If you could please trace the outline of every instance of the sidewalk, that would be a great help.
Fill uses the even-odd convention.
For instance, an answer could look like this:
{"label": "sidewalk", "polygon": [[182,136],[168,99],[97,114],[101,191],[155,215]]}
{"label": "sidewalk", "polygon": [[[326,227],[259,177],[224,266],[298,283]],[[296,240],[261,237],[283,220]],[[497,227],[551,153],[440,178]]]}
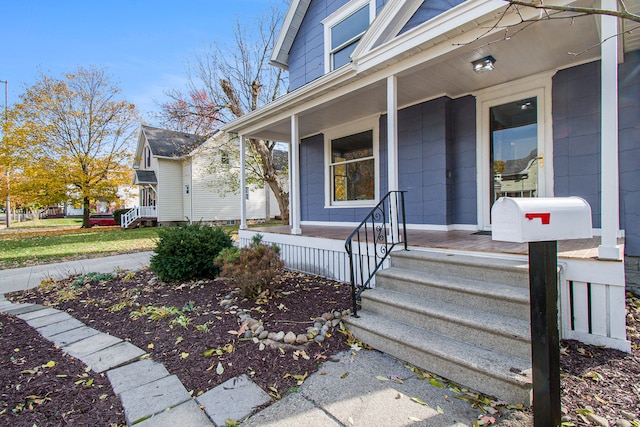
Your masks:
{"label": "sidewalk", "polygon": [[[140,360],[145,351],[121,339],[90,328],[64,312],[34,304],[13,304],[4,299],[3,293],[35,287],[43,278],[90,272],[109,272],[115,269],[132,270],[148,265],[152,252],[131,254],[0,271],[0,310],[21,318],[45,337],[98,372],[105,372],[123,405],[127,422],[139,426],[224,426],[227,419],[241,420],[272,399],[245,375],[234,378],[195,398],[191,397],[178,378],[167,371],[164,366],[150,359]],[[266,426],[289,427],[419,426],[430,427],[470,427],[479,415],[468,403],[453,397],[454,393],[446,388],[433,387],[428,381],[421,380],[400,361],[376,351],[345,351],[326,362],[294,392],[248,418],[242,425],[250,427]]]}
{"label": "sidewalk", "polygon": [[49,264],[5,270],[0,270],[0,294],[29,289],[38,286],[41,280],[50,277],[56,279],[64,278],[76,274],[83,274],[89,272],[109,273],[117,269],[128,270],[136,270],[148,265],[153,251],[126,254]]}

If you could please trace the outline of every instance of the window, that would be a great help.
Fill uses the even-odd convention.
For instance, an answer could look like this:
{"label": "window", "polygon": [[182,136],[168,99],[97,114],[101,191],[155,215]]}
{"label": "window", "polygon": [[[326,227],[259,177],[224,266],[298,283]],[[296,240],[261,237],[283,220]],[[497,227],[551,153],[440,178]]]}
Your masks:
{"label": "window", "polygon": [[373,123],[368,119],[359,126],[349,125],[347,129],[328,130],[325,136],[326,152],[325,156],[327,168],[325,192],[327,205],[333,207],[373,206],[377,200],[378,190],[378,135],[377,122]]}
{"label": "window", "polygon": [[324,20],[323,22],[325,30],[325,72],[329,72],[349,63],[351,60],[350,56],[355,49],[362,36],[367,29],[375,14],[375,7],[371,7],[370,2],[362,0],[351,1]]}
{"label": "window", "polygon": [[145,158],[144,162],[145,168],[150,168],[151,166],[151,151],[149,147],[147,145],[145,148]]}

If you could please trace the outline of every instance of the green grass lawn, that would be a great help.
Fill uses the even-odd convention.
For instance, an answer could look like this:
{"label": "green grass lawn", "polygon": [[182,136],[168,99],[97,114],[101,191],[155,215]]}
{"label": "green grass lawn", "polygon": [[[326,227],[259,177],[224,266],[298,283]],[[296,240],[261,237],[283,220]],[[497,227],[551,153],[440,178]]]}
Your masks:
{"label": "green grass lawn", "polygon": [[[78,218],[65,218],[63,219],[50,219],[12,223],[10,229],[5,229],[0,232],[0,269],[6,269],[78,259],[151,250],[155,249],[158,236],[158,228],[144,228],[124,230],[119,227],[96,227],[89,229],[80,228],[82,220]],[[237,238],[237,226],[223,227],[233,238]],[[282,223],[273,221],[259,226],[280,225]]]}
{"label": "green grass lawn", "polygon": [[158,228],[144,228],[128,230],[124,230],[118,227],[106,227],[87,229],[78,228],[73,229],[63,228],[50,228],[44,229],[5,231],[0,234],[0,269],[14,268],[73,259],[88,258],[105,255],[151,250],[155,248],[158,232]]}

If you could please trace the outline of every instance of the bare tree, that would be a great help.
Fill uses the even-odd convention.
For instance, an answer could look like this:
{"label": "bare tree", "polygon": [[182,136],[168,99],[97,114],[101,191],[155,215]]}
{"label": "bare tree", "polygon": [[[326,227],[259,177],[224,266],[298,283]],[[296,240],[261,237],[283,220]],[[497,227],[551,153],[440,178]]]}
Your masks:
{"label": "bare tree", "polygon": [[506,0],[510,5],[527,7],[541,10],[545,15],[550,16],[549,11],[566,12],[571,13],[571,16],[564,16],[573,18],[588,15],[604,15],[613,16],[622,19],[633,21],[640,23],[640,15],[636,13],[632,13],[627,7],[625,2],[622,0],[618,0],[618,10],[614,10],[591,7],[582,7],[570,5],[555,5],[546,3],[541,0],[535,0],[531,1],[527,0]]}
{"label": "bare tree", "polygon": [[[505,31],[502,39],[492,41],[483,46],[497,43],[512,38],[529,27],[541,21],[552,20],[572,20],[587,16],[598,15],[612,16],[624,21],[623,29],[619,35],[636,31],[640,31],[640,25],[633,25],[632,23],[640,23],[640,15],[629,10],[623,0],[617,0],[618,8],[615,10],[602,8],[567,5],[558,5],[548,4],[541,0],[504,0],[509,6],[502,12],[500,18],[482,34],[471,41],[460,45],[468,45],[497,30]],[[526,17],[525,9],[535,9],[541,11],[538,15],[531,17]],[[519,18],[514,22],[505,23],[505,18],[513,13]],[[577,56],[600,45],[596,44],[580,52],[569,52],[569,54]]]}
{"label": "bare tree", "polygon": [[[209,46],[205,53],[197,57],[187,66],[188,94],[175,90],[166,93],[171,100],[162,105],[161,120],[163,127],[205,135],[212,134],[218,125],[242,116],[276,99],[286,91],[287,75],[283,70],[269,65],[269,59],[283,15],[283,3],[271,8],[252,23],[242,23],[236,19],[233,32],[235,41],[230,48],[216,44]],[[248,182],[262,185],[266,182],[274,194],[278,203],[283,221],[288,222],[289,209],[288,202],[288,192],[274,158],[277,141],[248,138]],[[220,153],[237,152],[238,141],[232,139],[218,143]],[[222,154],[214,157],[212,169],[216,169],[216,161]]]}

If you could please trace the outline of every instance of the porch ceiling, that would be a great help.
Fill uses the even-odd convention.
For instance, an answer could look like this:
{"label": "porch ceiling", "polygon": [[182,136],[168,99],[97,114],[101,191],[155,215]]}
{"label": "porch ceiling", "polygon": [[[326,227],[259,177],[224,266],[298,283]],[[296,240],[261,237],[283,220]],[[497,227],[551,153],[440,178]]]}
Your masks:
{"label": "porch ceiling", "polygon": [[[419,46],[363,73],[357,74],[327,91],[297,101],[296,106],[299,119],[299,136],[304,137],[320,133],[325,130],[361,118],[386,112],[386,76],[396,74],[398,83],[398,106],[401,108],[441,96],[455,98],[504,83],[540,73],[569,67],[596,59],[600,56],[599,39],[599,19],[596,15],[572,19],[556,19],[521,25],[475,40],[470,40],[462,45],[453,45],[451,40],[465,32],[463,28]],[[290,119],[287,113],[281,110],[281,114],[256,126],[246,135],[280,141],[290,141]],[[472,71],[471,61],[491,55],[496,59],[496,70],[478,75]],[[435,50],[448,52],[438,55],[434,54]],[[477,28],[478,22],[469,23]]]}

